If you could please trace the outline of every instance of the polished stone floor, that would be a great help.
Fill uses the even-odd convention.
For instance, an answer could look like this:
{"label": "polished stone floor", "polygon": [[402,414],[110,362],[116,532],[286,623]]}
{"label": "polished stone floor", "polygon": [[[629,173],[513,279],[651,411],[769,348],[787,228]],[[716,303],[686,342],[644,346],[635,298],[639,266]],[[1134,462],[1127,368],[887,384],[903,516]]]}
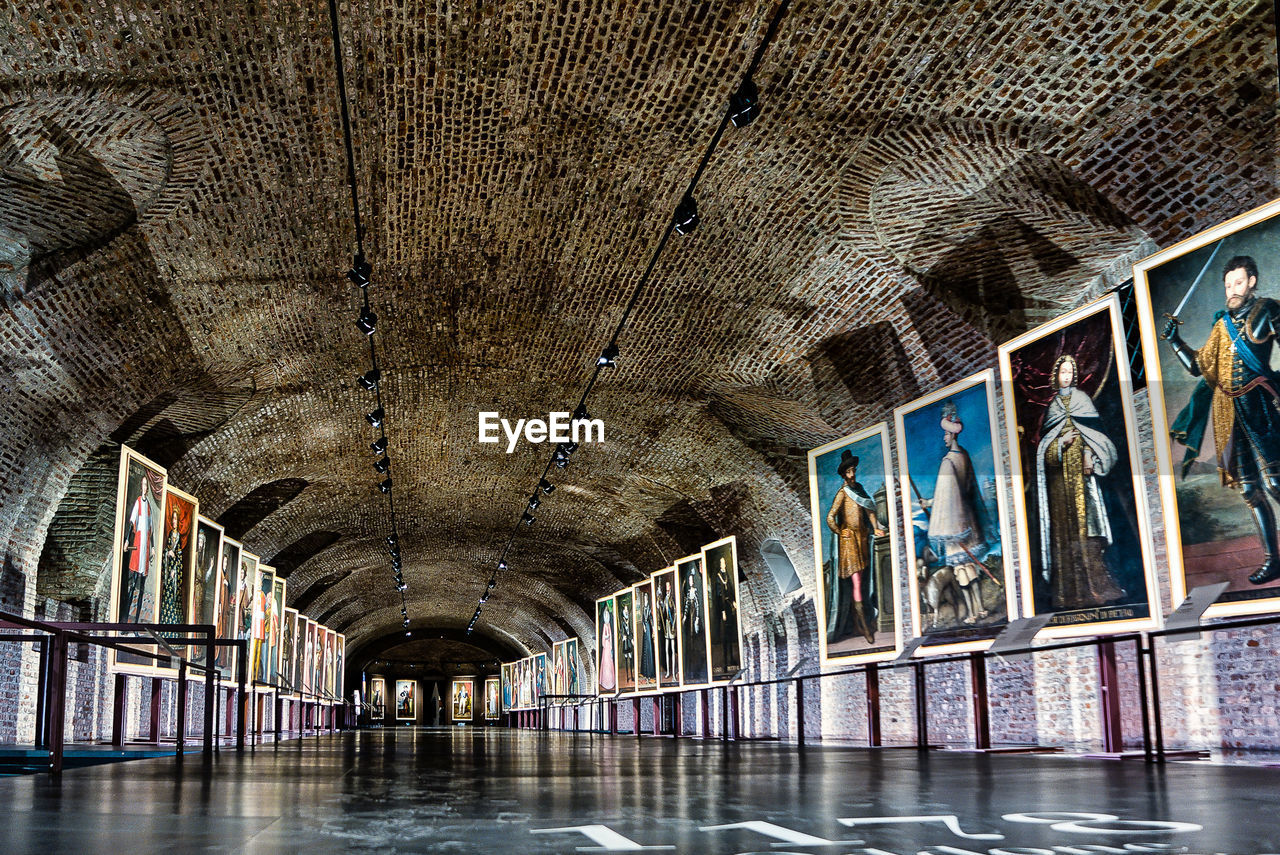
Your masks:
{"label": "polished stone floor", "polygon": [[1148,765],[1050,756],[984,756],[971,754],[708,742],[598,735],[442,728],[365,731],[281,743],[240,755],[225,750],[208,765],[201,758],[141,760],[67,771],[59,784],[42,774],[0,780],[0,853],[111,853],[115,855],[204,852],[554,853],[635,851],[641,846],[682,853],[990,853],[1280,853],[1280,769],[1198,764]]}

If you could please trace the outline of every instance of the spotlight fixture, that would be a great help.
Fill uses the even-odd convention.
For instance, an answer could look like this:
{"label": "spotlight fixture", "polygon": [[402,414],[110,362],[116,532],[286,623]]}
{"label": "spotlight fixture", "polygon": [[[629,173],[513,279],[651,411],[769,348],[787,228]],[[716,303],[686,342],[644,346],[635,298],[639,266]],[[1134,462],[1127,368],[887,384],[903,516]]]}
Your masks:
{"label": "spotlight fixture", "polygon": [[373,391],[377,389],[380,381],[380,369],[374,368],[364,374],[357,379],[358,384],[367,391]]}
{"label": "spotlight fixture", "polygon": [[549,495],[555,490],[555,486],[545,479],[541,479],[539,482],[538,487],[544,494]]}
{"label": "spotlight fixture", "polygon": [[357,253],[354,258],[353,263],[353,268],[347,272],[347,276],[352,283],[361,288],[366,288],[370,283],[370,279],[372,267],[362,254]]}
{"label": "spotlight fixture", "polygon": [[394,552],[398,547],[398,533],[394,532],[386,536],[386,542],[389,548]]}
{"label": "spotlight fixture", "polygon": [[[405,618],[403,621],[403,626],[408,627],[409,627],[410,623],[409,619]],[[407,636],[410,633],[406,633]]]}
{"label": "spotlight fixture", "polygon": [[490,595],[487,591],[486,593],[481,596],[479,602],[483,604],[488,602]]}
{"label": "spotlight fixture", "polygon": [[529,500],[528,507],[530,511],[535,510],[541,505],[541,501],[536,494]]}
{"label": "spotlight fixture", "polygon": [[385,453],[388,443],[386,436],[382,436],[370,444],[370,449],[376,454],[380,455]]}
{"label": "spotlight fixture", "polygon": [[567,454],[571,454],[575,453],[579,446],[577,442],[570,442],[568,443],[564,443],[562,446],[564,450]]}
{"label": "spotlight fixture", "polygon": [[616,344],[611,342],[605,348],[597,359],[597,366],[604,368],[610,368],[615,367],[615,362],[619,355],[619,350]]}
{"label": "spotlight fixture", "polygon": [[366,335],[372,335],[376,329],[377,321],[377,315],[367,307],[362,309],[360,314],[356,322],[356,326]]}
{"label": "spotlight fixture", "polygon": [[388,472],[391,466],[391,462],[388,456],[385,455],[373,464],[373,468],[380,474],[384,474]]}
{"label": "spotlight fixture", "polygon": [[497,566],[499,571],[504,571],[508,569],[508,566],[505,560],[500,560]]}
{"label": "spotlight fixture", "polygon": [[750,124],[759,116],[760,110],[758,88],[752,79],[748,76],[730,97],[729,118],[735,128],[742,128]]}
{"label": "spotlight fixture", "polygon": [[398,590],[403,593],[407,590],[407,584],[401,580],[397,585]]}
{"label": "spotlight fixture", "polygon": [[521,522],[527,526],[531,526],[534,522],[536,518],[533,515],[526,511],[527,512],[522,513]]}
{"label": "spotlight fixture", "polygon": [[560,469],[565,469],[569,462],[569,457],[558,451],[557,452],[552,461],[555,466]]}
{"label": "spotlight fixture", "polygon": [[399,572],[402,566],[402,562],[400,557],[398,554],[393,556],[392,565],[394,571]]}
{"label": "spotlight fixture", "polygon": [[700,223],[696,201],[691,194],[686,193],[677,207],[674,214],[674,230],[681,235],[688,235],[696,229]]}
{"label": "spotlight fixture", "polygon": [[579,405],[573,412],[571,420],[574,423],[591,421],[591,417],[584,405]]}
{"label": "spotlight fixture", "polygon": [[382,493],[387,494],[391,492],[392,484],[392,479],[388,477],[377,486]]}
{"label": "spotlight fixture", "polygon": [[491,577],[489,581],[487,586],[489,590],[493,590],[496,586],[497,582],[495,577]]}
{"label": "spotlight fixture", "polygon": [[379,407],[365,416],[366,419],[373,428],[381,428],[385,415],[385,411],[383,407]]}

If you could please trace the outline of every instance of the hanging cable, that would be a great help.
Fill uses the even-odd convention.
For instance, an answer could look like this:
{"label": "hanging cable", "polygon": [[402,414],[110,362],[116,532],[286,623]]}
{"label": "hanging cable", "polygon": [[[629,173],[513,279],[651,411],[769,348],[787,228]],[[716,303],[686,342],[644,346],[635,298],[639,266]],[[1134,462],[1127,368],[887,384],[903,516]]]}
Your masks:
{"label": "hanging cable", "polygon": [[378,490],[386,496],[389,522],[386,540],[389,552],[394,583],[401,600],[402,623],[407,632],[410,625],[400,546],[391,472],[392,465],[385,409],[382,394],[382,373],[379,363],[375,338],[378,325],[377,315],[372,310],[368,294],[372,279],[372,266],[365,257],[355,162],[353,138],[342,49],[337,0],[328,0],[341,119],[356,247],[351,268],[345,276],[361,291],[360,310],[355,326],[368,338],[370,370],[356,379],[358,385],[374,394],[375,408],[364,417],[379,434],[369,447],[378,457],[372,468],[382,479],[378,484]]}
{"label": "hanging cable", "polygon": [[[606,344],[595,361],[590,377],[574,411],[574,423],[587,414],[586,405],[603,369],[615,367],[620,354],[618,342],[673,233],[684,235],[693,231],[699,223],[695,191],[729,124],[741,129],[755,120],[760,109],[754,76],[790,4],[790,0],[781,1],[738,86],[735,90],[697,167],[666,226],[641,276],[632,290],[621,316]],[[512,529],[467,628],[469,636],[482,615],[483,608],[496,588],[498,571],[508,570],[507,558],[521,525],[530,526],[537,520],[532,514],[539,491],[548,494],[555,488],[547,479],[553,468],[567,468],[576,444],[559,443],[543,470],[532,497]]]}

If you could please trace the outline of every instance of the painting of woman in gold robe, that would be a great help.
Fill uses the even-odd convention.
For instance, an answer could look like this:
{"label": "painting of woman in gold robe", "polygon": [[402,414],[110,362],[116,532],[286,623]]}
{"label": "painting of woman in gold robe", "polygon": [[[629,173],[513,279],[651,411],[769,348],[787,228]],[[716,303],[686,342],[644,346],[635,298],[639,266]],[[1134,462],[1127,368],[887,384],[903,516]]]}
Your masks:
{"label": "painting of woman in gold robe", "polygon": [[1005,396],[1022,569],[1023,615],[1053,613],[1046,635],[1055,637],[1150,627],[1159,608],[1138,447],[1133,382],[1119,299],[1114,294],[1061,316],[1000,346],[999,351]]}
{"label": "painting of woman in gold robe", "polygon": [[1103,556],[1113,540],[1108,512],[1099,482],[1117,462],[1117,447],[1107,435],[1093,400],[1077,386],[1078,369],[1074,356],[1065,353],[1056,360],[1050,375],[1055,393],[1045,410],[1036,457],[1041,540],[1041,574],[1050,587],[1053,610],[1089,608],[1122,600],[1126,592],[1116,584]]}

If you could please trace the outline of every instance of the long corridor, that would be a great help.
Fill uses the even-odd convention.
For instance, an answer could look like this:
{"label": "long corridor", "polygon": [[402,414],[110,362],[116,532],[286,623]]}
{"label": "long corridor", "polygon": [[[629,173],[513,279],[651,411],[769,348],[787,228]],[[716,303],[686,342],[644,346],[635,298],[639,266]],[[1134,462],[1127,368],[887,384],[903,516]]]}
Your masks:
{"label": "long corridor", "polygon": [[139,855],[197,852],[563,853],[652,849],[682,853],[812,852],[869,853],[1064,853],[1184,851],[1194,853],[1268,853],[1280,850],[1280,769],[1196,764],[1147,765],[1041,756],[1007,756],[713,742],[503,730],[406,728],[356,732],[284,743],[239,755],[225,750],[208,767],[199,758],[145,760],[67,771],[60,784],[43,775],[0,779],[0,837],[5,855],[87,852]]}

